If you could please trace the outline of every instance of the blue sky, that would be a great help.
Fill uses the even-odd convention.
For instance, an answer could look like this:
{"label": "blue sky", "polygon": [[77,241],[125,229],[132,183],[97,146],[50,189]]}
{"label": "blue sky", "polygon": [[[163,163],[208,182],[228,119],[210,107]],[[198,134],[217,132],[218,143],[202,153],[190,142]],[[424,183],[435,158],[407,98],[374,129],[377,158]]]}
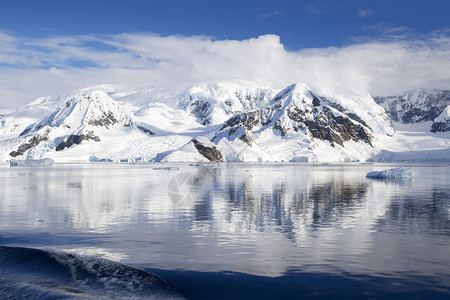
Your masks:
{"label": "blue sky", "polygon": [[383,38],[387,31],[394,29],[400,34],[426,34],[434,31],[448,29],[450,25],[449,17],[450,0],[381,0],[375,1],[353,0],[302,1],[296,0],[273,1],[261,0],[217,1],[205,0],[188,1],[184,0],[75,0],[3,0],[0,5],[0,28],[18,34],[30,37],[42,37],[53,35],[115,34],[127,32],[147,32],[162,35],[205,35],[220,39],[234,39],[241,40],[269,33],[279,35],[286,49],[294,50],[302,48],[340,46],[351,43],[358,39],[372,39]]}
{"label": "blue sky", "polygon": [[101,84],[113,84],[127,87],[184,82],[245,79],[268,82],[276,88],[282,88],[294,82],[305,82],[317,92],[326,93],[338,92],[347,95],[389,95],[419,88],[450,88],[450,1],[446,0],[381,0],[375,1],[353,0],[301,1],[287,0],[283,1],[251,0],[230,1],[136,0],[1,0],[0,8],[0,108],[13,109],[25,104],[40,96],[61,94],[75,89]]}

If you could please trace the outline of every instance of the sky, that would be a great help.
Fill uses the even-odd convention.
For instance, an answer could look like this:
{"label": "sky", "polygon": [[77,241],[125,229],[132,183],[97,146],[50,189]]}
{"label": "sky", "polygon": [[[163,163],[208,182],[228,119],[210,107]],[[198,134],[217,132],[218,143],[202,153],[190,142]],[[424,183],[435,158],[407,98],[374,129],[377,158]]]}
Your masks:
{"label": "sky", "polygon": [[330,0],[318,1],[284,0],[274,1],[260,0],[218,1],[153,0],[0,0],[0,109],[15,109],[41,96],[56,95],[80,88],[101,84],[113,84],[129,87],[168,83],[243,79],[269,82],[278,89],[295,82],[305,82],[314,90],[324,93],[334,91],[351,95],[369,93],[373,95],[391,95],[418,88],[450,88],[450,0],[377,0]]}

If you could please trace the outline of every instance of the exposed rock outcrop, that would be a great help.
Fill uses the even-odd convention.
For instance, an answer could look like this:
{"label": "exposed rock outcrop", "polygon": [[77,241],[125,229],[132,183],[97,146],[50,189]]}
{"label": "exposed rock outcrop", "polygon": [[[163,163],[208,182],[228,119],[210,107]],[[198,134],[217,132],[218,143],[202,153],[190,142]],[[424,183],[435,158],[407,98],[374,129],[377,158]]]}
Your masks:
{"label": "exposed rock outcrop", "polygon": [[225,161],[221,153],[214,145],[206,146],[203,143],[196,139],[193,139],[192,141],[195,147],[199,153],[210,161],[213,162],[221,162]]}
{"label": "exposed rock outcrop", "polygon": [[27,151],[32,148],[38,145],[42,142],[48,141],[48,134],[50,130],[48,128],[44,133],[40,134],[37,134],[33,136],[26,142],[20,145],[16,151],[12,151],[12,152],[8,154],[12,157],[16,157],[22,155]]}
{"label": "exposed rock outcrop", "polygon": [[329,141],[332,146],[339,145],[344,147],[344,142],[351,140],[358,142],[362,141],[372,146],[372,135],[366,123],[358,116],[354,114],[349,115],[340,104],[329,105],[331,102],[325,98],[321,98],[313,94],[306,85],[292,85],[278,94],[269,104],[263,125],[271,127],[280,132],[281,136],[287,135],[290,131],[297,132],[301,131],[311,136],[311,137],[325,141]]}
{"label": "exposed rock outcrop", "polygon": [[432,124],[431,131],[434,132],[443,132],[450,131],[450,120],[445,121],[447,122],[435,122]]}
{"label": "exposed rock outcrop", "polygon": [[243,141],[250,146],[254,140],[253,136],[251,132],[255,127],[261,127],[261,111],[251,111],[249,112],[237,114],[233,116],[228,120],[224,124],[211,141],[217,142],[224,137],[231,141],[233,141],[237,138]]}
{"label": "exposed rock outcrop", "polygon": [[89,131],[85,134],[75,135],[71,135],[69,136],[64,140],[56,147],[56,151],[61,151],[74,145],[80,144],[83,141],[91,140],[93,141],[100,142],[100,138],[93,133],[92,131]]}

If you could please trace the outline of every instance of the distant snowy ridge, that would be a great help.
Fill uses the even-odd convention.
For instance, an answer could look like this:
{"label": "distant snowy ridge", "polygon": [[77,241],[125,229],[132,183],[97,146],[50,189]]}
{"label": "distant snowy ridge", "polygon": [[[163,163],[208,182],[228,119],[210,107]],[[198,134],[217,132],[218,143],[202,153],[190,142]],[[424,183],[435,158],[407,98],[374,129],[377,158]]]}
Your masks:
{"label": "distant snowy ridge", "polygon": [[269,85],[245,81],[211,82],[190,86],[185,84],[153,86],[132,90],[122,90],[117,87],[106,85],[78,90],[62,96],[40,98],[26,106],[1,118],[0,131],[0,160],[53,158],[55,162],[94,161],[132,162],[147,161],[195,162],[208,161],[238,161],[251,162],[282,161],[322,162],[345,161],[366,161],[376,156],[383,148],[385,143],[397,136],[386,112],[369,96],[349,98],[338,95],[324,97],[311,90],[306,84],[293,84],[282,90],[272,89]]}
{"label": "distant snowy ridge", "polygon": [[434,121],[445,109],[450,103],[450,90],[426,90],[422,89],[420,90],[411,91],[399,96],[374,97],[375,101],[385,109],[392,121],[407,124],[419,123],[429,121]]}

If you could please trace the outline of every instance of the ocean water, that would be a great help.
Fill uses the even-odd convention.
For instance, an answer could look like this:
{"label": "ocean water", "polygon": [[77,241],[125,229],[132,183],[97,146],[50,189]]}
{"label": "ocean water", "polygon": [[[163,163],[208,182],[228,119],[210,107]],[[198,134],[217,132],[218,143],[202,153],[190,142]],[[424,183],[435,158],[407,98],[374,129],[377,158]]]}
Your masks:
{"label": "ocean water", "polygon": [[368,172],[388,169],[400,165],[376,164],[310,165],[304,164],[210,164],[198,165],[176,164],[148,164],[136,165],[99,163],[45,167],[0,167],[0,299],[163,299],[184,297],[188,299],[359,299],[363,297],[370,299],[449,299],[450,292],[450,166],[446,164],[424,164],[402,165],[417,170],[418,177],[407,179],[375,180],[364,177]]}

